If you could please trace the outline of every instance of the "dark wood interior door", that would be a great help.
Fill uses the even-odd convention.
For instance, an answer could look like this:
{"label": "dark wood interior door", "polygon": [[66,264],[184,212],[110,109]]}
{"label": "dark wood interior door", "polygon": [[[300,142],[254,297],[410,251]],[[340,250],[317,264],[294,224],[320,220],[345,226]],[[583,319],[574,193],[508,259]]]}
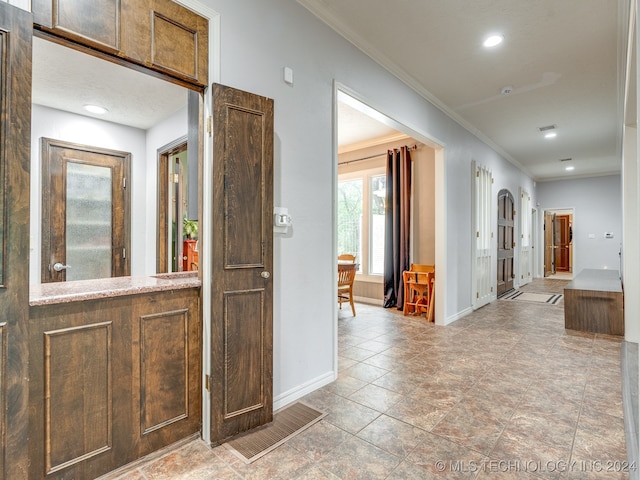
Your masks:
{"label": "dark wood interior door", "polygon": [[28,12],[0,1],[0,283],[0,479],[23,479],[28,477],[28,437],[29,359],[28,341],[29,325],[29,211],[31,108],[32,15]]}
{"label": "dark wood interior door", "polygon": [[545,242],[544,255],[544,277],[556,274],[556,247],[555,242],[556,234],[555,236],[556,222],[556,214],[554,213],[545,212],[544,233]]}
{"label": "dark wood interior door", "polygon": [[555,228],[555,239],[554,243],[557,248],[555,250],[555,266],[557,271],[568,272],[571,270],[570,259],[571,227],[571,215],[556,215]]}
{"label": "dark wood interior door", "polygon": [[212,234],[213,252],[212,264],[211,391],[211,440],[215,443],[236,434],[270,422],[272,418],[273,400],[272,396],[273,288],[271,276],[273,261],[273,100],[221,85],[213,84],[213,185]]}
{"label": "dark wood interior door", "polygon": [[130,153],[121,152],[74,144],[45,138],[42,142],[42,157],[43,161],[42,256],[41,278],[43,283],[73,280],[81,280],[124,276],[129,274],[129,195],[126,180],[130,162]]}
{"label": "dark wood interior door", "polygon": [[506,292],[513,289],[514,267],[514,218],[515,214],[514,207],[514,199],[510,192],[506,190],[500,190],[498,197],[498,249],[497,256],[498,260],[497,277],[497,295],[499,296]]}

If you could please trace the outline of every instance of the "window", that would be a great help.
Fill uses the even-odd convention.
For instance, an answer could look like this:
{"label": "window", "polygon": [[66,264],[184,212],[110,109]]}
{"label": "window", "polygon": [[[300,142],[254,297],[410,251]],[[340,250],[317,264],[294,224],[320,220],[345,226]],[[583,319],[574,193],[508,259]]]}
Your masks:
{"label": "window", "polygon": [[385,228],[385,210],[386,188],[386,174],[370,176],[370,220],[370,241],[371,249],[369,274],[376,275],[384,275],[384,269]]}
{"label": "window", "polygon": [[362,236],[363,190],[363,183],[361,178],[352,180],[338,182],[338,253],[350,253],[356,255],[357,262],[361,262],[362,254]]}
{"label": "window", "polygon": [[345,253],[351,253],[356,255],[356,260],[360,265],[358,274],[379,276],[383,275],[384,265],[386,176],[383,167],[369,170],[340,175],[338,181],[338,211],[337,232],[338,254]]}

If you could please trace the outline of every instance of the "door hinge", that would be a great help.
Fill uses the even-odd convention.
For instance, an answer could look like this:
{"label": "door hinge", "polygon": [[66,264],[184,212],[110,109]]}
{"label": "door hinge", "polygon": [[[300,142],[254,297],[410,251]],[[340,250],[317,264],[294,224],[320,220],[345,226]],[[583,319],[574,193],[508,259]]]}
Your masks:
{"label": "door hinge", "polygon": [[476,298],[479,299],[479,292],[476,292]]}
{"label": "door hinge", "polygon": [[493,287],[492,288],[491,286],[490,291],[493,292]]}
{"label": "door hinge", "polygon": [[124,247],[122,253],[122,258],[125,259],[126,259],[126,250]]}
{"label": "door hinge", "polygon": [[207,118],[206,125],[206,129],[209,136],[212,136],[212,132],[213,124],[212,116],[208,116]]}
{"label": "door hinge", "polygon": [[211,391],[210,377],[207,373],[205,376],[205,388],[207,391]]}
{"label": "door hinge", "polygon": [[480,237],[480,233],[478,230],[476,233],[476,237],[479,238]]}
{"label": "door hinge", "polygon": [[126,177],[123,177],[123,181],[122,186],[123,189],[126,189]]}
{"label": "door hinge", "polygon": [[516,247],[516,243],[514,241],[512,244],[512,248],[515,248]]}

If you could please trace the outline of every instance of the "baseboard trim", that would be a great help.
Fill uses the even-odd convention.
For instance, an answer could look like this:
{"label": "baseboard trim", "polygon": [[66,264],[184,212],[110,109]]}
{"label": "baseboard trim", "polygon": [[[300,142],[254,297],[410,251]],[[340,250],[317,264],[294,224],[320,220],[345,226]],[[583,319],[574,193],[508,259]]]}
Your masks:
{"label": "baseboard trim", "polygon": [[330,371],[283,393],[274,398],[274,402],[273,407],[274,411],[278,410],[298,400],[308,394],[332,382],[337,379],[337,372]]}
{"label": "baseboard trim", "polygon": [[444,325],[448,325],[468,315],[473,312],[473,309],[469,307],[461,311],[450,317],[447,317],[445,322]]}
{"label": "baseboard trim", "polygon": [[382,307],[383,300],[374,298],[366,297],[354,296],[354,301],[357,302],[378,306]]}

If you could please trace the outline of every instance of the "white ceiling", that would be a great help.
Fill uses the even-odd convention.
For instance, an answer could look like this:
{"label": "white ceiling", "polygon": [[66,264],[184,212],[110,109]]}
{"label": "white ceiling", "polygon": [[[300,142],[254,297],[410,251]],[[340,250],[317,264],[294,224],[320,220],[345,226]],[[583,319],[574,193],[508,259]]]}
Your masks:
{"label": "white ceiling", "polygon": [[[538,180],[619,173],[621,164],[622,106],[626,40],[625,0],[375,0],[298,0],[318,17],[508,158]],[[492,49],[485,49],[481,43],[490,32],[504,35],[504,43]],[[538,127],[556,125],[557,138],[545,140]],[[507,96],[500,93],[507,85],[513,90]],[[574,172],[565,172],[568,163],[575,167]],[[570,157],[571,162],[559,162]]]}
{"label": "white ceiling", "polygon": [[[33,76],[32,99],[33,103],[142,129],[147,129],[175,113],[187,104],[187,89],[143,73],[85,54],[49,41],[34,37],[33,48]],[[82,108],[86,104],[94,104],[107,108],[108,112],[103,115],[91,114]]]}

